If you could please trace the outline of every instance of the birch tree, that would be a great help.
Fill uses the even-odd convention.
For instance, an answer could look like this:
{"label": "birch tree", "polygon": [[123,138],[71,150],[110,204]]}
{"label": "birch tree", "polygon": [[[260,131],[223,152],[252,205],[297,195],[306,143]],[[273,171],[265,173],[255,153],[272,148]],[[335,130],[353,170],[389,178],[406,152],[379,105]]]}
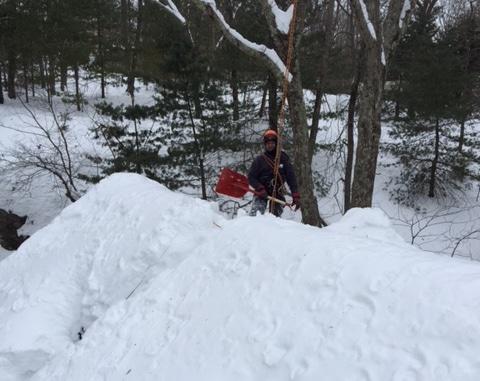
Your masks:
{"label": "birch tree", "polygon": [[413,0],[389,0],[383,9],[381,0],[350,0],[351,5],[364,49],[364,69],[358,99],[359,108],[358,115],[358,140],[352,188],[351,207],[372,207],[372,202],[381,131],[381,123],[380,119],[383,100],[386,69],[409,13]]}

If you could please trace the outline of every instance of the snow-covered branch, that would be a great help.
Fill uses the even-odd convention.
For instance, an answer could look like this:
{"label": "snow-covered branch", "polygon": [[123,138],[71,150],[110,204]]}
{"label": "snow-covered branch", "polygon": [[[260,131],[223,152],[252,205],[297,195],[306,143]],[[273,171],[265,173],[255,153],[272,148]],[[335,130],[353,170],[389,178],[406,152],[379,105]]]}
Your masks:
{"label": "snow-covered branch", "polygon": [[268,3],[274,16],[276,24],[278,30],[285,35],[288,34],[290,25],[293,15],[294,6],[295,5],[291,4],[286,11],[281,10],[278,6],[275,0],[268,0]]}
{"label": "snow-covered branch", "polygon": [[178,9],[175,4],[172,0],[157,0],[158,4],[161,6],[179,20],[182,24],[186,24],[186,20]]}
{"label": "snow-covered branch", "polygon": [[193,0],[194,3],[202,9],[208,12],[209,16],[217,23],[225,37],[242,51],[251,56],[255,57],[264,62],[264,63],[279,79],[283,79],[286,73],[289,80],[291,80],[291,74],[288,72],[284,63],[275,50],[268,47],[262,44],[258,44],[247,39],[236,30],[229,25],[222,14],[218,9],[215,0]]}
{"label": "snow-covered branch", "polygon": [[411,0],[404,0],[404,2],[402,10],[400,14],[399,22],[399,26],[401,30],[402,29],[404,24],[404,22],[411,8],[412,4],[411,5]]}
{"label": "snow-covered branch", "polygon": [[362,12],[363,18],[363,20],[373,40],[377,40],[377,37],[374,26],[370,19],[366,5],[363,0],[357,0]]}

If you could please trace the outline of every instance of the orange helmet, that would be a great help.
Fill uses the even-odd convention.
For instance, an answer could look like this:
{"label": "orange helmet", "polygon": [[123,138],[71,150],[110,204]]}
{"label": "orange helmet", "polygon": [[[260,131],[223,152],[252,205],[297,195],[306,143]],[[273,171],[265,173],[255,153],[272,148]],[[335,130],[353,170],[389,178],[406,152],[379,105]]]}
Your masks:
{"label": "orange helmet", "polygon": [[263,137],[264,142],[268,140],[273,140],[277,141],[278,139],[278,135],[276,131],[271,129],[269,129],[264,132]]}

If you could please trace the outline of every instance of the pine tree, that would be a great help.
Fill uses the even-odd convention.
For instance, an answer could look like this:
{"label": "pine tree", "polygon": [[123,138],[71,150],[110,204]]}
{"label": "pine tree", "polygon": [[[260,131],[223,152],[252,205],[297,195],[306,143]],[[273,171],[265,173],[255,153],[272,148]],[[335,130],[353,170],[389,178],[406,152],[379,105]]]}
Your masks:
{"label": "pine tree", "polygon": [[397,185],[392,193],[398,201],[414,204],[419,195],[428,195],[429,197],[452,196],[456,189],[461,189],[463,178],[478,179],[478,173],[473,164],[479,159],[472,144],[465,145],[466,141],[473,142],[475,132],[471,131],[469,139],[463,138],[464,144],[462,152],[458,152],[459,131],[458,126],[459,119],[465,120],[466,90],[471,79],[464,69],[463,60],[448,34],[440,33],[436,19],[439,8],[434,9],[418,7],[415,17],[399,47],[397,56],[396,69],[401,80],[394,98],[405,112],[394,121],[390,136],[395,140],[384,147],[397,158],[402,167],[400,176],[395,180]]}

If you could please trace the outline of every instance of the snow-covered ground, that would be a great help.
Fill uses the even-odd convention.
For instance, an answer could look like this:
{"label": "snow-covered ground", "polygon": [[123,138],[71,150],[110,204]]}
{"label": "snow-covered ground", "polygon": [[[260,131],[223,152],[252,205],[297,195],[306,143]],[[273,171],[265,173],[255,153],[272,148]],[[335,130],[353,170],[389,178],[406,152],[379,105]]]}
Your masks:
{"label": "snow-covered ground", "polygon": [[[478,201],[478,183],[472,190],[466,191],[463,201],[442,203],[436,200],[424,200],[424,210],[421,214],[418,210],[399,206],[391,201],[385,183],[394,176],[398,175],[399,169],[394,167],[386,168],[380,165],[391,158],[380,157],[374,196],[374,206],[381,209],[391,218],[398,233],[408,242],[412,242],[423,249],[450,255],[455,249],[455,254],[480,260],[480,205]],[[60,186],[53,191],[54,180],[48,176],[38,178],[25,190],[19,191],[14,182],[16,174],[9,178],[3,176],[0,185],[0,208],[9,209],[20,215],[26,215],[30,218],[20,232],[28,235],[47,225],[68,203]],[[88,103],[83,112],[74,111],[74,106],[65,106],[59,98],[55,98],[55,109],[59,112],[69,111],[70,116],[69,131],[76,160],[85,162],[83,154],[101,152],[104,148],[92,140],[88,130],[93,124],[93,119],[98,118],[92,106],[97,102],[101,101],[98,81],[83,82],[82,92]],[[19,101],[6,100],[6,104],[1,106],[0,121],[0,154],[6,152],[19,141],[38,145],[38,139],[31,135],[32,129],[32,119]],[[321,152],[314,158],[314,168],[333,184],[329,193],[324,197],[319,198],[320,213],[328,222],[335,222],[341,218],[343,199],[342,169],[339,163],[344,159]],[[345,121],[340,119],[322,120],[318,139],[321,143],[337,141],[344,128]],[[116,104],[127,104],[129,100],[124,87],[109,85],[107,89],[107,100]],[[336,112],[345,108],[348,97],[329,95],[322,107],[324,112]],[[139,92],[135,95],[138,103],[145,104],[152,103],[153,86],[144,86],[138,83]],[[49,120],[50,116],[41,101],[37,98],[30,103],[30,108],[43,120]],[[299,215],[286,212],[284,219],[299,220]],[[306,100],[312,101],[313,93],[305,92]],[[389,139],[385,130],[382,139]]]}
{"label": "snow-covered ground", "polygon": [[[394,231],[388,218],[378,209],[352,210],[338,222],[323,230],[268,216],[249,217],[243,215],[228,221],[216,211],[217,205],[172,192],[160,185],[137,175],[117,174],[103,181],[77,202],[67,207],[51,224],[39,231],[14,253],[0,263],[0,381],[39,380],[174,380],[178,381],[205,380],[414,380],[477,381],[480,377],[480,266],[478,262],[426,253],[408,244]],[[77,338],[82,326],[85,330],[82,341]]]}

